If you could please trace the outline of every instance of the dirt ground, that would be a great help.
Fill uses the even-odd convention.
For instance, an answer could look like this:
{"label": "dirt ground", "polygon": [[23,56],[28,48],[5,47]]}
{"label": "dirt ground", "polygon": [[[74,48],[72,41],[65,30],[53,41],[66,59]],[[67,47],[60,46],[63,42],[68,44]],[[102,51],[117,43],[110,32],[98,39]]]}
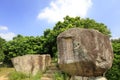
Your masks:
{"label": "dirt ground", "polygon": [[8,80],[7,75],[2,75],[1,77],[0,75],[0,80]]}
{"label": "dirt ground", "polygon": [[14,68],[0,68],[0,80],[8,80],[8,74],[12,71],[14,71]]}

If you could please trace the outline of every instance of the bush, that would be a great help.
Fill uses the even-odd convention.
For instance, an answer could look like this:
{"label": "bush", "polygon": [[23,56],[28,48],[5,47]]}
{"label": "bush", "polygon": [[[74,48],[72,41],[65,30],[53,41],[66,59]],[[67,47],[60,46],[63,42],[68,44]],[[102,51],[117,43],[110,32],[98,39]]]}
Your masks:
{"label": "bush", "polygon": [[5,57],[4,53],[4,49],[3,45],[4,45],[6,41],[0,37],[0,62],[4,62],[3,61]]}
{"label": "bush", "polygon": [[61,72],[56,72],[54,75],[54,80],[69,80],[69,78],[68,74]]}
{"label": "bush", "polygon": [[4,62],[3,61],[5,57],[4,53],[2,53],[4,52],[0,50],[0,62]]}
{"label": "bush", "polygon": [[110,80],[120,80],[120,55],[114,54],[114,56],[113,65],[111,69],[109,70],[108,71],[106,74],[107,79]]}
{"label": "bush", "polygon": [[112,40],[113,51],[114,53],[114,58],[112,68],[109,70],[108,71],[106,74],[107,79],[110,80],[120,80],[120,38],[118,39],[116,39]]}

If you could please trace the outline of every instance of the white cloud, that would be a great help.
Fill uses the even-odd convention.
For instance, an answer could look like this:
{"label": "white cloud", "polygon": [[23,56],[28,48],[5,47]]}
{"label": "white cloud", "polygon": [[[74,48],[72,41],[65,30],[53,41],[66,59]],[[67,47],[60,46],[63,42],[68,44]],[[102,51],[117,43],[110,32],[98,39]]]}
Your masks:
{"label": "white cloud", "polygon": [[10,33],[7,26],[0,26],[0,37],[6,40],[7,41],[14,39],[12,38],[16,36],[15,33],[11,32]]}
{"label": "white cloud", "polygon": [[7,31],[8,29],[8,27],[6,26],[0,26],[0,31],[4,31],[3,30]]}
{"label": "white cloud", "polygon": [[38,19],[44,19],[48,21],[49,22],[56,22],[60,20],[63,20],[63,16],[64,18],[67,14],[68,15],[72,17],[78,16],[82,17],[86,17],[88,10],[92,5],[92,1],[90,0],[52,0],[49,6],[49,7],[44,8],[39,14],[38,17]]}
{"label": "white cloud", "polygon": [[109,39],[120,39],[120,37],[112,37]]}
{"label": "white cloud", "polygon": [[1,37],[7,41],[12,40],[12,38],[16,36],[15,34],[11,32],[6,32],[8,33],[0,33],[0,37]]}

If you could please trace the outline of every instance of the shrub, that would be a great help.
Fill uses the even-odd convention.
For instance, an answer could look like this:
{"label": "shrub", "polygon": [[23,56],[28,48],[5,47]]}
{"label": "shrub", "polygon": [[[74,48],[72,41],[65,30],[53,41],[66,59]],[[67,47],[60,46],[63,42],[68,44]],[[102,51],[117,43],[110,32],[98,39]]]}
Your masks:
{"label": "shrub", "polygon": [[4,52],[0,50],[0,62],[4,62],[3,61],[5,57],[4,53],[2,53]]}
{"label": "shrub", "polygon": [[54,80],[69,80],[69,78],[68,74],[61,72],[56,72],[54,75]]}

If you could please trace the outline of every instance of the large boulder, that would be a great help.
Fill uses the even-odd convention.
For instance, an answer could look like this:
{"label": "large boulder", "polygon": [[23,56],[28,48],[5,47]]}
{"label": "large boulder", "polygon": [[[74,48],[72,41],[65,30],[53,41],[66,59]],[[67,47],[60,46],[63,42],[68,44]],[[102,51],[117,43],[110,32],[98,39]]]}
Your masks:
{"label": "large boulder", "polygon": [[31,74],[35,75],[36,73],[40,71],[41,72],[45,70],[47,66],[48,67],[50,65],[51,59],[50,55],[46,54],[48,55],[28,55],[20,56],[13,58],[12,57],[12,62],[14,67],[16,71],[22,72],[27,74]]}
{"label": "large boulder", "polygon": [[82,76],[88,76],[86,77],[93,76],[102,76],[107,70],[111,68],[113,60],[113,51],[111,45],[111,43],[108,36],[104,35],[96,30],[90,29],[72,28],[58,35],[57,39],[58,53],[59,51],[58,63],[61,70],[71,75]]}

